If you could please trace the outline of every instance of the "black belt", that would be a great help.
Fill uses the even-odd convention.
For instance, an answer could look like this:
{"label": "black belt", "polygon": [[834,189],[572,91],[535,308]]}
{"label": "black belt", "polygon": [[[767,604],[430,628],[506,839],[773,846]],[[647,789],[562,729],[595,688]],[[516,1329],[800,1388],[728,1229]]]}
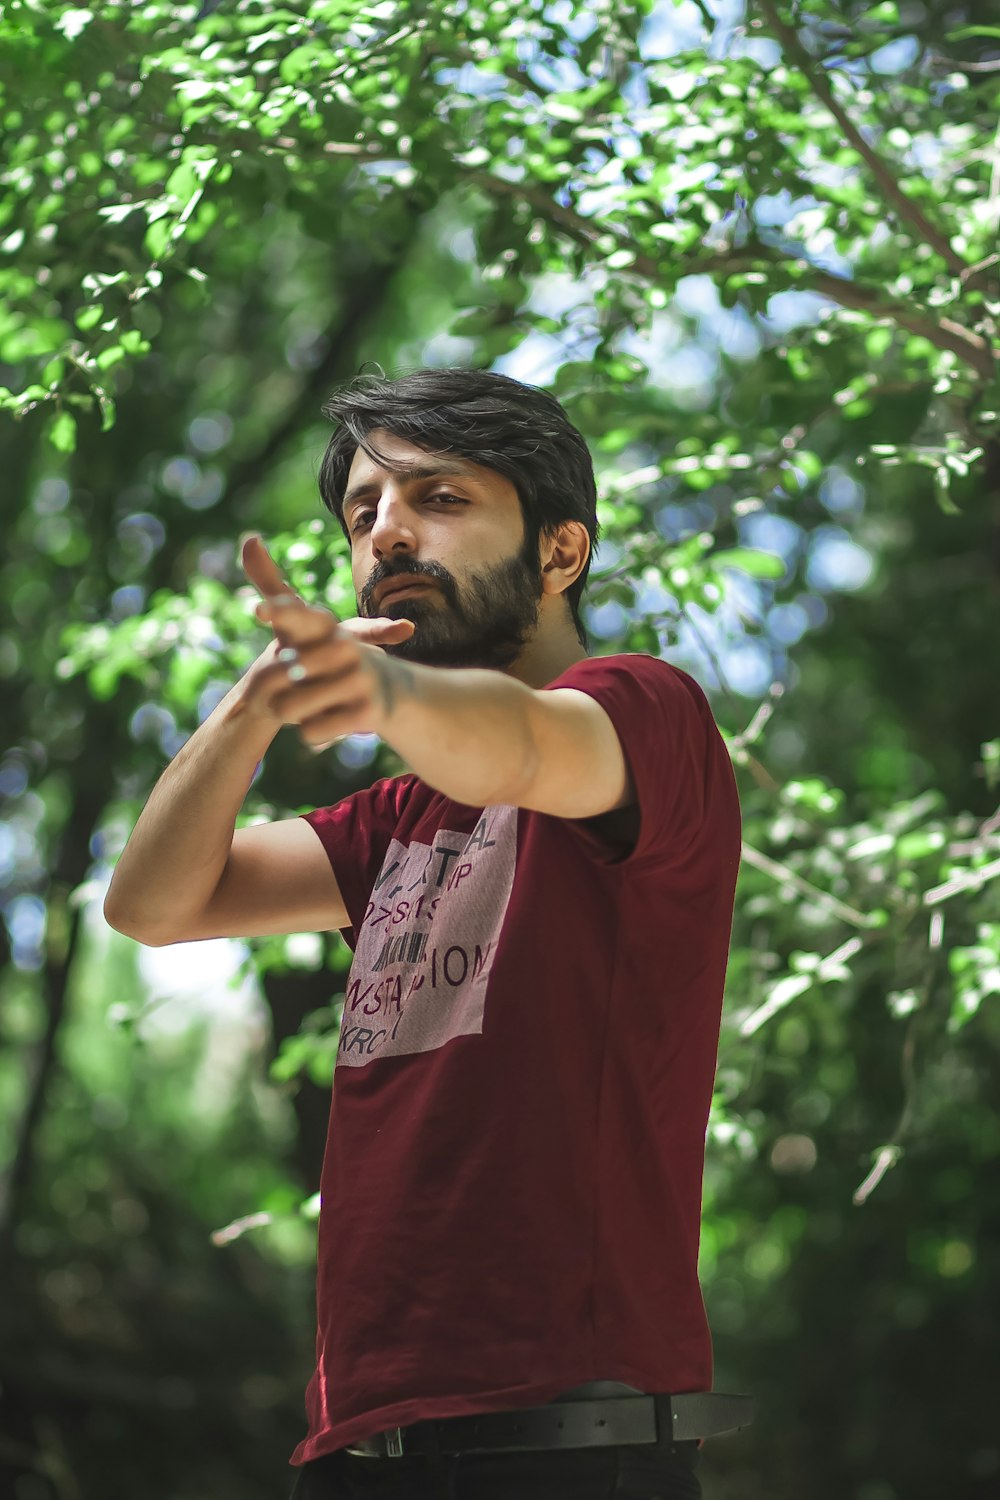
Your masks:
{"label": "black belt", "polygon": [[753,1420],[754,1402],[749,1396],[705,1392],[674,1395],[643,1395],[552,1403],[534,1408],[419,1421],[407,1427],[387,1429],[348,1445],[346,1452],[364,1457],[396,1457],[413,1454],[433,1455],[462,1453],[535,1450],[652,1443],[661,1445],[710,1437],[746,1426]]}

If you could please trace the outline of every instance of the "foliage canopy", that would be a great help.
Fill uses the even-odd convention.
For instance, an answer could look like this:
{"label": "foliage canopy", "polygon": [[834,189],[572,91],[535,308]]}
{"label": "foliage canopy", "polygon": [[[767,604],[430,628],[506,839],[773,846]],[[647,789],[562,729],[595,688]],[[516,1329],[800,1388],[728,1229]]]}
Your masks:
{"label": "foliage canopy", "polygon": [[[344,541],[315,500],[322,399],[365,361],[501,368],[554,392],[594,452],[603,540],[585,599],[600,650],[659,652],[692,670],[710,693],[740,776],[745,844],[709,1148],[702,1264],[722,1387],[755,1389],[765,1410],[751,1437],[713,1461],[737,1475],[739,1494],[973,1495],[1000,1463],[972,1388],[991,1336],[976,1307],[995,1270],[1000,874],[996,595],[1000,556],[1000,399],[996,355],[1000,292],[1000,30],[969,5],[750,2],[491,3],[91,4],[10,0],[0,17],[0,400],[8,541],[0,654],[10,743],[0,767],[5,954],[0,1101],[12,1148],[0,1224],[20,1304],[4,1314],[13,1349],[38,1325],[28,1377],[0,1366],[17,1399],[12,1441],[23,1470],[57,1475],[59,1450],[95,1472],[119,1439],[67,1405],[52,1434],[35,1419],[56,1386],[50,1349],[69,1337],[76,1390],[84,1367],[145,1369],[152,1324],[193,1391],[205,1349],[172,1333],[171,1297],[140,1307],[151,1241],[171,1247],[158,1274],[189,1256],[208,1349],[246,1318],[248,1302],[212,1303],[219,1257],[234,1256],[269,1333],[273,1372],[297,1361],[277,1330],[291,1275],[307,1278],[313,1195],[347,950],[337,937],[253,944],[274,1058],[215,1131],[193,1092],[188,1126],[156,1090],[156,1051],[134,954],[87,918],[129,825],[167,759],[263,646],[235,562],[235,535],[248,524],[264,530],[297,588],[345,615],[356,611]],[[287,816],[401,769],[389,748],[348,742],[318,764],[282,739],[253,784],[243,818]],[[925,1450],[884,1417],[882,1388],[896,1389],[896,1416],[940,1408],[936,1368],[961,1360],[971,1386],[954,1390],[953,1444]],[[296,1426],[299,1400],[265,1373],[216,1418],[252,1450],[247,1411],[265,1412],[259,1452]],[[269,1223],[207,1252],[209,1230],[258,1213]],[[202,1466],[188,1493],[236,1494],[237,1479]],[[183,1044],[160,1058],[178,1084],[193,1064]],[[245,1168],[230,1172],[238,1125],[252,1143]],[[239,1478],[249,1494],[274,1454]]]}

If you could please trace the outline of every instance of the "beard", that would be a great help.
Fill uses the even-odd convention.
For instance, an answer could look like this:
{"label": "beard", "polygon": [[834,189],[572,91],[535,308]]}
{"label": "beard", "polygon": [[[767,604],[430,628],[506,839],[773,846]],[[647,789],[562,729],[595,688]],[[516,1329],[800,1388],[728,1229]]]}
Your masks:
{"label": "beard", "polygon": [[[472,575],[460,591],[452,575],[438,564],[427,562],[388,571],[377,569],[362,593],[362,613],[369,616],[378,612],[388,618],[413,619],[416,628],[410,640],[381,648],[390,656],[430,666],[505,669],[513,664],[537,628],[542,590],[540,566],[533,540],[529,551],[526,547],[512,557]],[[379,612],[374,605],[374,590],[388,578],[409,574],[432,582],[435,588],[396,599],[390,596]]]}

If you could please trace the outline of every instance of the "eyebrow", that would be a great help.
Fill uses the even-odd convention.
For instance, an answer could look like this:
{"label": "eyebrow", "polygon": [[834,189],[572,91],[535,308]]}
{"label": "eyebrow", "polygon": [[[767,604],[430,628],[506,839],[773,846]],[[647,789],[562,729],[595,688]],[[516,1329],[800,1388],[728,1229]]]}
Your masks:
{"label": "eyebrow", "polygon": [[[438,462],[428,465],[408,465],[392,472],[401,473],[409,484],[419,481],[428,480],[444,477],[458,477],[475,480],[479,477],[475,466],[461,460],[454,460],[450,462]],[[380,493],[381,483],[377,481],[370,481],[347,490],[341,508],[345,514],[354,501]]]}

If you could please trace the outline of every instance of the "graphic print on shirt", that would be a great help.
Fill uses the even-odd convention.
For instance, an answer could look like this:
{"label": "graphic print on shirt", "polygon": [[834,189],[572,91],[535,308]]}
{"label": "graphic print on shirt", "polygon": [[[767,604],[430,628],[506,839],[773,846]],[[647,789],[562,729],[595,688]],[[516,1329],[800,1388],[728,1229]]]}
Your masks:
{"label": "graphic print on shirt", "polygon": [[515,867],[518,808],[511,806],[487,807],[472,834],[440,829],[431,844],[415,842],[405,846],[392,839],[366,909],[346,989],[337,1066],[364,1066],[376,1057],[434,1050],[455,1036],[482,1032],[486,989],[511,892]]}

